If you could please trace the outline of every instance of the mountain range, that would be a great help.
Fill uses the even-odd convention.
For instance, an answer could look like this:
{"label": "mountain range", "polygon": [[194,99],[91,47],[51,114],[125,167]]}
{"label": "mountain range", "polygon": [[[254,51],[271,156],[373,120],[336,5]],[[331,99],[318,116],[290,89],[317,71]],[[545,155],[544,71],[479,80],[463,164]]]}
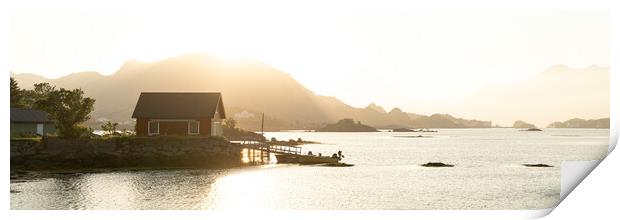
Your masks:
{"label": "mountain range", "polygon": [[610,118],[592,119],[588,120],[576,118],[561,122],[554,122],[548,125],[548,128],[610,128]]}
{"label": "mountain range", "polygon": [[523,119],[538,127],[545,127],[550,123],[556,121],[563,121],[573,118],[595,119],[609,117],[609,100],[610,96],[609,83],[609,68],[594,65],[583,68],[574,68],[564,65],[553,65],[537,74],[519,81],[508,83],[498,83],[489,85],[461,99],[456,99],[446,108],[458,110],[460,115],[473,118],[484,118],[498,124],[508,126],[517,119]]}
{"label": "mountain range", "polygon": [[140,92],[221,92],[228,116],[236,118],[239,127],[250,130],[260,130],[261,113],[265,113],[265,130],[302,129],[315,129],[348,117],[377,128],[449,128],[492,127],[491,121],[470,120],[456,117],[446,114],[434,114],[429,116],[406,112],[396,107],[387,112],[379,105],[372,103],[364,108],[357,108],[346,104],[334,97],[317,95],[302,85],[289,74],[258,61],[250,59],[230,60],[207,54],[189,54],[167,59],[148,63],[133,60],[127,62],[112,75],[103,75],[96,72],[85,72],[73,73],[57,79],[48,79],[35,74],[21,73],[12,75],[22,88],[31,88],[34,83],[47,82],[58,87],[83,89],[87,95],[96,99],[95,108],[88,126],[95,127],[106,121],[120,122],[121,127],[132,128],[135,122],[130,118]]}

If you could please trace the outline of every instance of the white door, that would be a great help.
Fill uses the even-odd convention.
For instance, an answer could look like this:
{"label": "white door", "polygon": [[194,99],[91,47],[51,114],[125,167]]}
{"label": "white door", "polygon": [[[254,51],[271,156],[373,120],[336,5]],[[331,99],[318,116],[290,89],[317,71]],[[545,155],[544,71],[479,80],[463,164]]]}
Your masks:
{"label": "white door", "polygon": [[44,125],[42,124],[37,124],[37,126],[36,133],[40,135],[43,135],[44,129]]}
{"label": "white door", "polygon": [[217,136],[217,124],[218,122],[213,121],[211,125],[211,136]]}
{"label": "white door", "polygon": [[223,132],[222,131],[221,122],[217,121],[213,121],[211,127],[211,136],[221,136]]}

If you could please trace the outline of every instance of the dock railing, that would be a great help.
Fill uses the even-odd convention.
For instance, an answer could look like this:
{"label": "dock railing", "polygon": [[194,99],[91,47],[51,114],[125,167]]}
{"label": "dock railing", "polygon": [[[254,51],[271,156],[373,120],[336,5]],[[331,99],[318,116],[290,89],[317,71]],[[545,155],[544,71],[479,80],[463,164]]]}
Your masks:
{"label": "dock railing", "polygon": [[296,146],[283,145],[271,144],[271,143],[252,140],[245,140],[243,141],[231,141],[231,143],[239,144],[243,148],[251,149],[256,150],[262,151],[270,153],[288,154],[292,154],[297,155],[302,154],[302,147]]}

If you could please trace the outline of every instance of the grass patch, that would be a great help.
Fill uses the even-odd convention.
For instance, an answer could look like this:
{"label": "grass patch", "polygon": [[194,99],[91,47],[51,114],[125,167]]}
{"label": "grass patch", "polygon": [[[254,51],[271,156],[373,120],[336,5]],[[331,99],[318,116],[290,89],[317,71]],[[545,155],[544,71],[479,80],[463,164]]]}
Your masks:
{"label": "grass patch", "polygon": [[40,137],[13,137],[9,139],[12,141],[28,141],[41,142],[42,138]]}

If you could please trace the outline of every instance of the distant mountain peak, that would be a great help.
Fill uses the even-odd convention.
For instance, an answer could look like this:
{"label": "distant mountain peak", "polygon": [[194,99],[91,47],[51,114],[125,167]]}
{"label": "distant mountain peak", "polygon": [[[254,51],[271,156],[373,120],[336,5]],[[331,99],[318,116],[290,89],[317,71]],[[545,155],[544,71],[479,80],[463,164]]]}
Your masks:
{"label": "distant mountain peak", "polygon": [[394,107],[390,112],[391,114],[396,113],[403,113],[403,111],[396,107]]}
{"label": "distant mountain peak", "polygon": [[381,113],[386,113],[386,112],[383,107],[374,103],[370,103],[366,108],[366,109],[370,109]]}
{"label": "distant mountain peak", "polygon": [[81,81],[83,80],[88,81],[97,80],[105,76],[99,73],[100,72],[90,71],[84,71],[82,72],[78,72],[67,75],[60,78],[58,79],[69,80],[74,80]]}
{"label": "distant mountain peak", "polygon": [[100,73],[95,71],[83,71],[81,72],[77,72],[66,76],[76,75],[87,76],[104,76]]}
{"label": "distant mountain peak", "polygon": [[48,79],[43,76],[38,74],[30,73],[16,73],[11,71],[11,75],[9,76],[14,77],[34,77],[46,79]]}
{"label": "distant mountain peak", "polygon": [[130,69],[134,69],[135,68],[143,65],[145,63],[138,60],[133,59],[128,61],[127,61],[120,67],[119,71]]}

